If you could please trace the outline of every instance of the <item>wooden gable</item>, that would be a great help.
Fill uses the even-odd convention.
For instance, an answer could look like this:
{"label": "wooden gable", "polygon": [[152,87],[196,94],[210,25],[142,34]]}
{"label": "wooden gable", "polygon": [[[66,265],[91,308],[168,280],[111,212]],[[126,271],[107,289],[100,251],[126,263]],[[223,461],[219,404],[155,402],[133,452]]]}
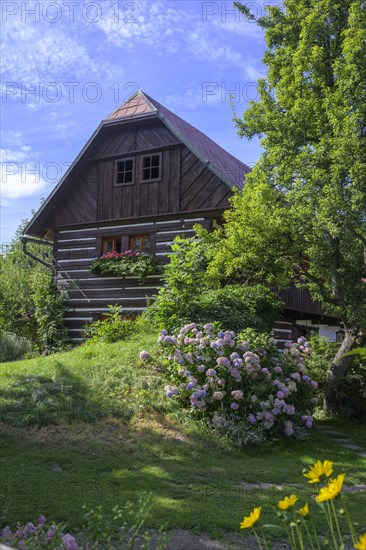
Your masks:
{"label": "wooden gable", "polygon": [[[47,230],[78,224],[102,223],[114,220],[135,219],[165,215],[227,208],[232,187],[236,185],[240,187],[249,168],[224,150],[202,133],[141,92],[140,92],[106,118],[101,124],[78,156],[74,164],[36,214],[26,229],[29,235],[43,236]],[[161,155],[161,176],[158,181],[143,181],[141,177],[142,156],[154,153]],[[116,161],[126,158],[133,158],[134,181],[122,186],[116,185]]]}

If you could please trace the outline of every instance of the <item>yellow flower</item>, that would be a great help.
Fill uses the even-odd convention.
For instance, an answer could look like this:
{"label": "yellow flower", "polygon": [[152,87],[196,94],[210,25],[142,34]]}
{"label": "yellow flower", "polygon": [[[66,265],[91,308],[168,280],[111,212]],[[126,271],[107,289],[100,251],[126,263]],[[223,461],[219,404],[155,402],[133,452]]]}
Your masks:
{"label": "yellow flower", "polygon": [[298,512],[301,516],[306,517],[309,513],[309,508],[307,502],[303,507],[298,510]]}
{"label": "yellow flower", "polygon": [[244,517],[242,523],[241,521],[240,528],[243,529],[249,528],[251,527],[259,520],[261,511],[261,507],[258,507],[253,509],[253,510],[248,517]]}
{"label": "yellow flower", "polygon": [[345,474],[339,474],[336,479],[332,479],[328,482],[328,486],[321,488],[319,494],[315,497],[317,502],[322,502],[333,499],[339,494],[342,489],[343,481],[344,483]]}
{"label": "yellow flower", "polygon": [[354,545],[354,548],[357,550],[366,550],[366,533],[362,535],[361,535],[358,542]]}
{"label": "yellow flower", "polygon": [[286,496],[283,500],[278,503],[278,507],[282,510],[286,510],[290,507],[291,507],[297,502],[298,498],[296,495],[292,494],[290,497]]}
{"label": "yellow flower", "polygon": [[332,474],[333,470],[333,463],[327,460],[322,463],[319,459],[314,465],[309,468],[309,472],[303,474],[309,479],[308,483],[318,483],[322,480],[320,478],[324,475],[328,477]]}

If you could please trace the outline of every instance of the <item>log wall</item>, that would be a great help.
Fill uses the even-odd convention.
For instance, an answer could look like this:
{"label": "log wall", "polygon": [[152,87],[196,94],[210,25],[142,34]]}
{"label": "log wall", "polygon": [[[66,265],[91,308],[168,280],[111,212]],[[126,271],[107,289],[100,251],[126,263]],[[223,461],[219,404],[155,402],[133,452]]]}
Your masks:
{"label": "log wall", "polygon": [[102,277],[89,271],[89,267],[92,260],[100,256],[100,244],[103,237],[116,236],[120,235],[126,237],[138,233],[152,235],[154,239],[155,255],[159,263],[167,263],[173,240],[178,235],[189,237],[194,235],[193,226],[198,223],[209,230],[211,222],[210,218],[180,218],[140,223],[123,223],[104,226],[97,226],[80,228],[72,227],[58,230],[55,236],[54,256],[57,272],[57,282],[58,288],[67,290],[69,295],[68,304],[68,310],[65,316],[65,323],[69,331],[71,339],[77,342],[82,340],[83,327],[88,323],[96,320],[108,311],[108,305],[120,305],[124,314],[129,315],[137,315],[146,309],[147,300],[153,296],[162,285],[160,275],[150,275],[142,285],[134,277]]}

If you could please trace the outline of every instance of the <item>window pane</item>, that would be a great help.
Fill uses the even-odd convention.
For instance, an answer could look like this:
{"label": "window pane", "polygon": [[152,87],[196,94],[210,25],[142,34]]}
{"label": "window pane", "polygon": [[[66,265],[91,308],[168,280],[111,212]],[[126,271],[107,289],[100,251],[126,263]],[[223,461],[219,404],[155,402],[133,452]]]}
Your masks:
{"label": "window pane", "polygon": [[153,167],[155,168],[151,168],[151,179],[154,179],[159,178],[159,167]]}
{"label": "window pane", "polygon": [[148,237],[144,237],[143,242],[143,252],[147,254],[149,254],[150,250],[150,242]]}
{"label": "window pane", "polygon": [[124,182],[132,182],[132,171],[129,171],[125,173]]}
{"label": "window pane", "polygon": [[161,176],[161,172],[160,168],[161,162],[161,158],[160,154],[154,155],[146,156],[142,158],[142,181],[146,181],[159,179]]}
{"label": "window pane", "polygon": [[138,252],[140,252],[140,237],[136,237],[133,241],[133,251]]}
{"label": "window pane", "polygon": [[102,254],[106,254],[110,252],[120,252],[121,250],[121,239],[117,237],[115,238],[104,238],[102,242]]}
{"label": "window pane", "polygon": [[125,160],[117,161],[116,166],[116,184],[120,184],[129,183],[133,182],[134,164],[134,159],[127,159]]}

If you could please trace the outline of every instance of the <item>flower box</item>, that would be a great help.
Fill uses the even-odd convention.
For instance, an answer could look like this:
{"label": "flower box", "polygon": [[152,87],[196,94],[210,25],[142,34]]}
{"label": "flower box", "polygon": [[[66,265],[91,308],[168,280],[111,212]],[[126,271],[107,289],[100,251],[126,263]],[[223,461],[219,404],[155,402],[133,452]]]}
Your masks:
{"label": "flower box", "polygon": [[135,277],[142,283],[148,275],[156,273],[158,270],[156,259],[150,255],[132,251],[133,250],[127,250],[121,253],[113,252],[106,253],[98,259],[93,260],[90,265],[90,271],[103,276],[112,276],[123,277],[130,276]]}

